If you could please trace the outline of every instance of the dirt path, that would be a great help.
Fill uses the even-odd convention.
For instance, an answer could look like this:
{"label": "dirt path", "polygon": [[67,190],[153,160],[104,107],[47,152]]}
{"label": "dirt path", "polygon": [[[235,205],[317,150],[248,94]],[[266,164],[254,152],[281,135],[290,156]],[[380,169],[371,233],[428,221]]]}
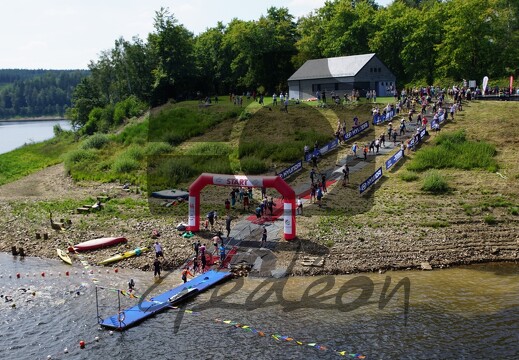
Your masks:
{"label": "dirt path", "polygon": [[45,200],[53,200],[71,198],[84,198],[95,194],[112,192],[116,189],[114,184],[103,184],[90,182],[88,183],[75,183],[66,173],[62,163],[57,165],[51,166],[11,183],[0,186],[0,201],[19,200],[32,200],[36,201]]}

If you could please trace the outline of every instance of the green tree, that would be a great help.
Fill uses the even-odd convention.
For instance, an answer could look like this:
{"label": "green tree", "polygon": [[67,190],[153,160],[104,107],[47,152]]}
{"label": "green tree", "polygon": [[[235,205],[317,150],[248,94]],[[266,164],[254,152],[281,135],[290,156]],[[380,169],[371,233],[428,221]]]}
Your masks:
{"label": "green tree", "polygon": [[435,48],[437,52],[436,63],[439,76],[460,79],[469,77],[481,79],[492,66],[494,55],[503,50],[497,48],[492,31],[492,24],[499,20],[495,10],[498,4],[498,0],[456,0],[448,3],[445,10],[447,18],[444,27],[443,40]]}
{"label": "green tree", "polygon": [[183,25],[179,25],[174,15],[170,14],[168,9],[162,8],[155,14],[154,24],[155,32],[148,35],[148,44],[151,56],[155,59],[156,64],[152,72],[154,77],[151,100],[152,104],[156,105],[166,102],[168,98],[179,96],[185,97],[191,90],[191,81],[194,74],[193,47],[193,34],[186,29]]}

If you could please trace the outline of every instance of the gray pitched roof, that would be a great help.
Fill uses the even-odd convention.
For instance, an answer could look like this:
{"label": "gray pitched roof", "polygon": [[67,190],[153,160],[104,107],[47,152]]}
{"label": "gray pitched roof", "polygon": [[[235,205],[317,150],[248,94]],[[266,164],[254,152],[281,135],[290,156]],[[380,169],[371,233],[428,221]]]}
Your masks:
{"label": "gray pitched roof", "polygon": [[343,77],[355,76],[376,54],[373,53],[367,54],[328,58],[307,60],[288,80],[289,81],[298,80]]}

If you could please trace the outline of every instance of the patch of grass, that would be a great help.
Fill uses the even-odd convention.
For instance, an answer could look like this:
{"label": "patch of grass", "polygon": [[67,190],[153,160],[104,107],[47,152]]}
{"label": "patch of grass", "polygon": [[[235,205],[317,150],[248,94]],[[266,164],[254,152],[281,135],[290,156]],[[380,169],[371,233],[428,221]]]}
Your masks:
{"label": "patch of grass", "polygon": [[453,168],[465,170],[478,169],[485,169],[494,173],[498,168],[497,162],[493,158],[496,153],[496,149],[494,145],[483,141],[471,141],[467,140],[464,130],[460,130],[452,133],[445,133],[438,135],[435,142],[435,146],[424,148],[418,151],[407,167],[409,170],[418,171],[424,171],[430,169],[434,169]]}
{"label": "patch of grass", "polygon": [[169,144],[165,142],[151,142],[146,144],[145,153],[148,156],[155,156],[169,153],[173,151],[173,147]]}
{"label": "patch of grass", "polygon": [[475,211],[474,206],[467,204],[463,204],[462,207],[466,215],[467,215],[471,216],[475,214]]}
{"label": "patch of grass", "polygon": [[246,110],[243,110],[239,116],[238,119],[240,121],[242,121],[250,119],[252,116],[252,114]]}
{"label": "patch of grass", "polygon": [[509,208],[510,214],[515,216],[519,215],[519,207],[515,206]]}
{"label": "patch of grass", "polygon": [[446,193],[450,191],[450,187],[449,187],[447,182],[443,176],[437,171],[430,171],[425,175],[421,189],[426,192],[434,194],[442,194]]}
{"label": "patch of grass", "polygon": [[149,127],[149,138],[155,141],[161,141],[168,142],[170,145],[175,146],[188,139],[203,134],[209,129],[229,118],[236,117],[237,113],[235,109],[222,112],[211,108],[202,111],[186,103],[181,106],[174,105],[166,108],[159,112],[150,116]]}
{"label": "patch of grass", "polygon": [[269,169],[268,168],[267,164],[262,160],[253,156],[247,156],[249,157],[245,157],[240,160],[241,169],[243,173],[251,175],[260,174],[265,172]]}
{"label": "patch of grass", "polygon": [[60,136],[59,140],[53,139],[39,143],[26,145],[4,154],[0,154],[0,185],[14,181],[41,169],[62,162],[62,155],[75,148],[76,144],[73,141],[73,135],[63,134],[67,136]]}
{"label": "patch of grass", "polygon": [[419,179],[419,175],[416,172],[412,171],[403,171],[399,174],[399,178],[404,181],[406,182],[410,182],[415,181]]}
{"label": "patch of grass", "polygon": [[231,149],[228,145],[224,143],[214,142],[203,142],[199,143],[196,143],[185,151],[186,155],[206,155],[217,156],[230,155]]}
{"label": "patch of grass", "polygon": [[488,208],[489,207],[495,208],[498,207],[509,207],[514,204],[508,200],[501,196],[497,196],[493,198],[482,202],[481,202],[480,206]]}
{"label": "patch of grass", "polygon": [[331,248],[335,245],[335,243],[332,239],[328,239],[327,241],[326,239],[325,245],[326,247]]}
{"label": "patch of grass", "polygon": [[489,214],[484,217],[484,222],[489,225],[493,225],[497,224],[497,220],[494,216]]}
{"label": "patch of grass", "polygon": [[450,225],[447,221],[443,221],[437,220],[438,221],[434,221],[426,222],[423,224],[425,227],[438,228],[444,228],[449,226]]}

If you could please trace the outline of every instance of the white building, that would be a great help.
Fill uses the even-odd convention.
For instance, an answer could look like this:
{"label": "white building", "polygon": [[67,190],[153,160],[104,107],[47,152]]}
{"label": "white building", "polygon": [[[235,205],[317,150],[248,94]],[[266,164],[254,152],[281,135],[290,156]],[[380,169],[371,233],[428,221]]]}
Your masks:
{"label": "white building", "polygon": [[289,98],[304,100],[315,97],[317,92],[325,91],[328,99],[332,90],[336,95],[343,96],[346,92],[349,96],[353,89],[359,90],[360,96],[364,96],[368,90],[376,90],[377,96],[391,96],[392,94],[389,89],[395,88],[396,78],[390,70],[373,54],[368,54],[318,59],[308,60],[288,79],[289,93]]}

